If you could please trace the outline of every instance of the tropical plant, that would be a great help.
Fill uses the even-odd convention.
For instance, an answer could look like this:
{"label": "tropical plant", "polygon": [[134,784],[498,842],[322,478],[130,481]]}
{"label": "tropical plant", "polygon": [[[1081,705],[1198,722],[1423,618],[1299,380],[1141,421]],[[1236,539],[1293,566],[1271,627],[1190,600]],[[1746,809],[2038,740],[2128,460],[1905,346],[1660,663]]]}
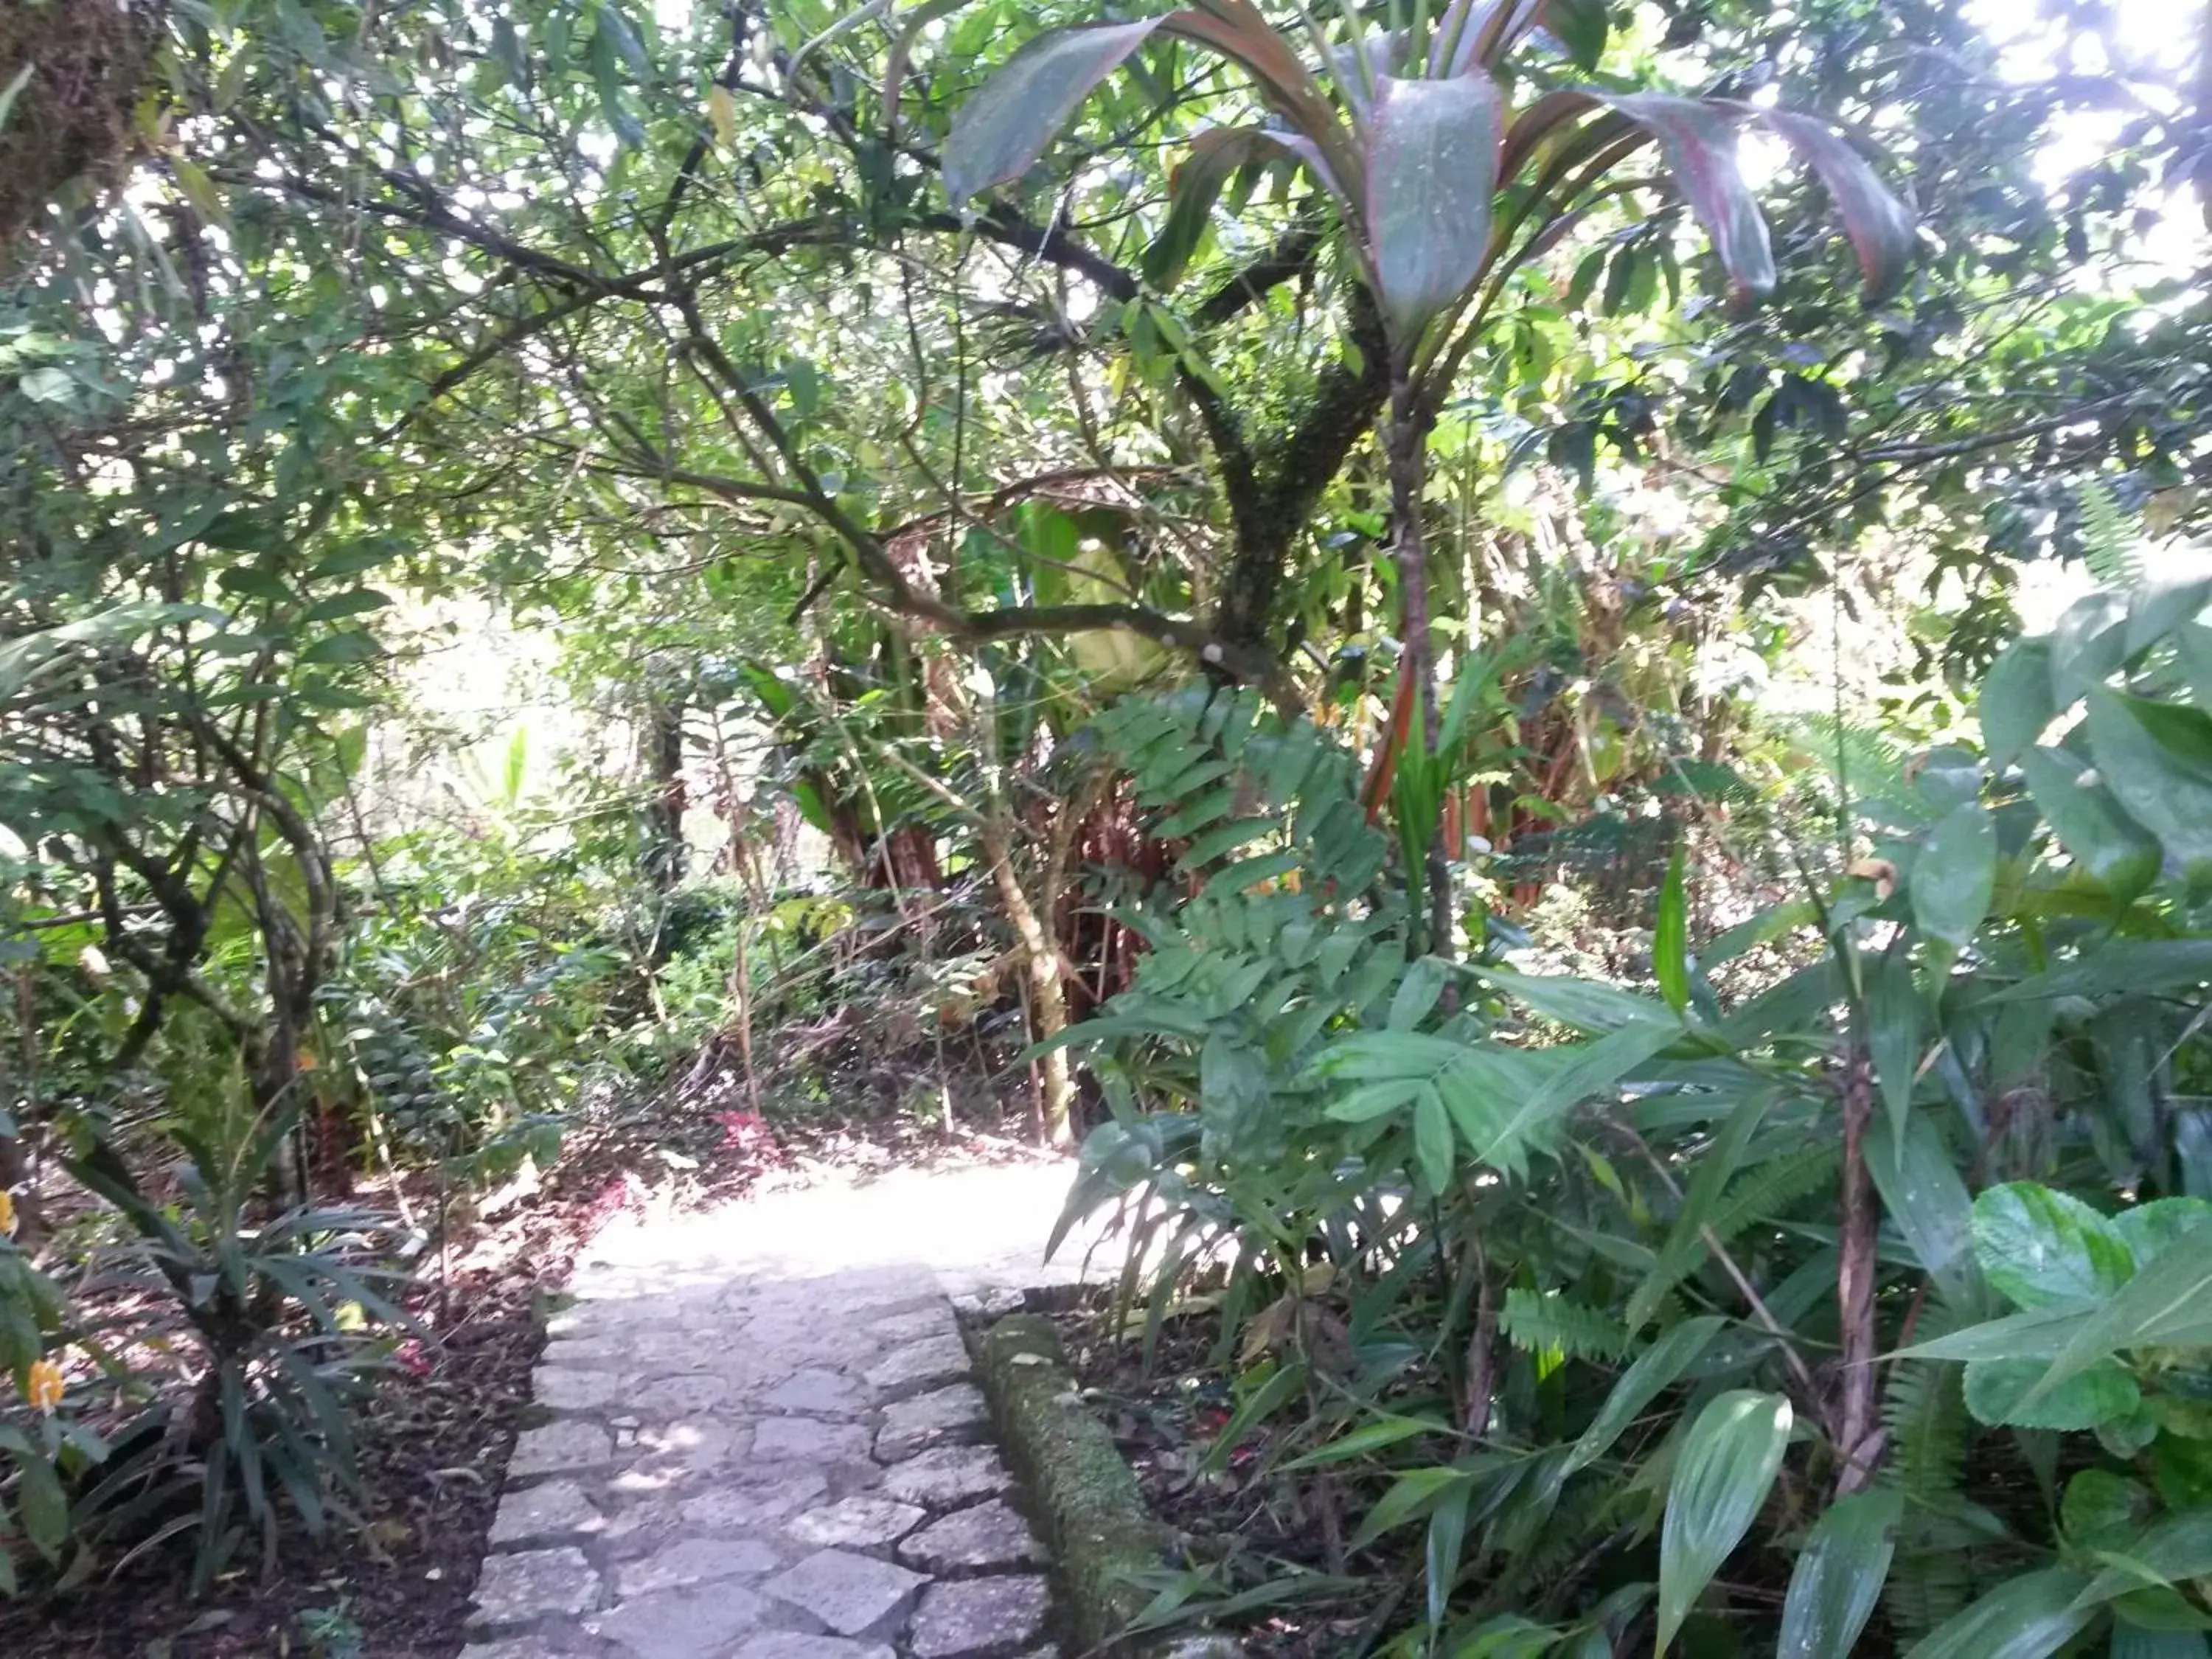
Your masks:
{"label": "tropical plant", "polygon": [[[1207,4],[1137,21],[1071,29],[1036,38],[963,107],[945,144],[945,186],[956,204],[1026,173],[1090,90],[1157,33],[1217,52],[1251,76],[1273,124],[1205,132],[1177,178],[1177,203],[1152,255],[1154,275],[1173,274],[1234,173],[1281,155],[1310,168],[1336,207],[1351,258],[1379,313],[1388,357],[1391,548],[1404,652],[1391,752],[1417,727],[1422,766],[1437,752],[1441,715],[1432,658],[1425,498],[1428,437],[1466,360],[1510,298],[1514,274],[1556,243],[1593,204],[1642,182],[1620,175],[1622,162],[1656,143],[1676,185],[1710,235],[1735,305],[1765,295],[1776,281],[1769,232],[1735,161],[1737,131],[1747,121],[1763,123],[1808,160],[1836,198],[1857,250],[1869,301],[1881,301],[1901,282],[1914,240],[1911,216],[1848,143],[1817,119],[1743,102],[1560,84],[1539,70],[1525,106],[1510,115],[1504,76],[1513,51],[1541,27],[1587,72],[1602,56],[1608,25],[1605,5],[1589,0],[1454,0],[1432,21],[1417,7],[1410,26],[1370,31],[1348,10],[1349,38],[1339,40],[1303,13],[1310,61],[1247,0],[1207,0]],[[1437,796],[1406,826],[1425,845],[1425,936],[1430,949],[1451,950],[1448,854]]]}
{"label": "tropical plant", "polygon": [[[2206,1524],[2195,1486],[2203,1249],[2163,1248],[2200,1226],[2211,1172],[2185,1092],[2206,1064],[2199,1006],[2212,961],[2198,927],[2192,799],[2212,724],[2191,676],[2208,585],[2174,581],[2082,599],[2051,636],[2016,645],[1984,689],[1984,755],[1938,750],[1887,776],[1838,769],[1837,841],[1798,848],[1808,891],[1690,953],[1686,863],[1679,854],[1661,894],[1650,993],[1407,954],[1384,841],[1326,771],[1294,801],[1285,849],[1239,861],[1282,832],[1271,817],[1214,822],[1270,798],[1271,758],[1316,738],[1253,733],[1202,703],[1138,705],[1106,720],[1153,789],[1186,803],[1170,822],[1205,890],[1153,912],[1154,949],[1133,990],[1071,1036],[1101,1046],[1118,1118],[1091,1137],[1069,1217],[1125,1197],[1133,1221],[1127,1285],[1158,1326],[1194,1264],[1224,1273],[1220,1358],[1243,1373],[1219,1455],[1260,1432],[1285,1478],[1365,1494],[1353,1551],[1423,1522],[1426,1618],[1405,1639],[1576,1651],[1650,1627],[1661,1647],[1732,1625],[1795,1654],[1845,1654],[1880,1628],[1917,1652],[2051,1652],[2116,1606],[2132,1543],[2154,1551],[2116,1616],[2129,1628],[2172,1606],[2198,1570],[2175,1540]],[[2132,1496],[2097,1596],[2073,1531],[2053,1535],[2040,1506],[1983,1494],[2043,1491],[2080,1463],[1977,1426],[2076,1431]],[[1733,1007],[1711,989],[1723,963],[1807,931],[1821,950]],[[1714,1589],[1724,1563],[1741,1558],[1788,1593],[1776,1615]],[[1455,978],[1468,1000],[1447,1014],[1439,994]]]}

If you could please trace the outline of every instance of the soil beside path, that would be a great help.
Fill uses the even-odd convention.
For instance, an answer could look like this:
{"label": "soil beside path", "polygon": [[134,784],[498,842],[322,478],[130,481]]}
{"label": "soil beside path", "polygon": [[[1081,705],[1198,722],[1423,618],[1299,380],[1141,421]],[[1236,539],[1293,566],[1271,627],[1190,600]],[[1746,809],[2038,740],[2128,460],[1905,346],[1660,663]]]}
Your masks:
{"label": "soil beside path", "polygon": [[618,1217],[584,1252],[532,1382],[538,1421],[516,1443],[477,1590],[468,1659],[1013,1659],[1048,1649],[1052,1611],[1041,1551],[1016,1508],[957,1327],[951,1299],[1073,1278],[1079,1242],[1048,1268],[1040,1253],[1070,1184],[1068,1164],[1040,1163],[896,1171],[866,1183],[815,1186],[686,1213]]}

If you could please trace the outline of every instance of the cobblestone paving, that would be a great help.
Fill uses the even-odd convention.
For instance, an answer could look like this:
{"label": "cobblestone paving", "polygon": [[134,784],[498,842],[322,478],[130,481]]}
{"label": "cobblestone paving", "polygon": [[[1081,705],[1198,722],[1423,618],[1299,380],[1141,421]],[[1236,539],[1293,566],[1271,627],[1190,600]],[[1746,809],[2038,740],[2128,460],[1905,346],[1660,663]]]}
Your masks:
{"label": "cobblestone paving", "polygon": [[464,1659],[1009,1659],[1052,1652],[1044,1553],[1015,1508],[956,1323],[952,1297],[989,1297],[1045,1279],[1038,1252],[1068,1184],[1064,1164],[895,1174],[869,1186],[817,1188],[690,1215],[622,1220],[586,1253],[534,1378],[535,1425],[523,1431],[509,1463]]}

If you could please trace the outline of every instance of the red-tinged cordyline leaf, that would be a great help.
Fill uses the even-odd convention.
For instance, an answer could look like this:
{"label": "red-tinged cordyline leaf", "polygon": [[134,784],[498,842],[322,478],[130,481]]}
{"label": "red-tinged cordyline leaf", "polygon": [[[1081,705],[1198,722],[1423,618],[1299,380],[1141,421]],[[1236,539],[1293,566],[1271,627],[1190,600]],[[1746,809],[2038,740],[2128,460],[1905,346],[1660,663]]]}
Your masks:
{"label": "red-tinged cordyline leaf", "polygon": [[1018,177],[1030,167],[1089,93],[1170,18],[1163,15],[1131,23],[1074,27],[1036,37],[1025,43],[988,82],[963,104],[953,122],[942,155],[943,184],[956,207],[984,190]]}
{"label": "red-tinged cordyline leaf", "polygon": [[1757,117],[1784,140],[1812,167],[1834,200],[1864,276],[1867,303],[1876,304],[1892,295],[1905,277],[1917,238],[1912,213],[1884,185],[1850,143],[1820,120],[1800,113],[1778,109],[1760,109]]}
{"label": "red-tinged cordyline leaf", "polygon": [[1503,127],[1503,96],[1486,72],[1441,80],[1403,80],[1380,76],[1367,139],[1367,232],[1382,308],[1401,346],[1410,348],[1423,326],[1474,283],[1488,246]]}
{"label": "red-tinged cordyline leaf", "polygon": [[1711,102],[1662,94],[1607,94],[1602,101],[1649,131],[1658,143],[1667,167],[1710,237],[1729,280],[1731,302],[1740,308],[1771,291],[1777,278],[1767,226],[1741,172],[1736,149],[1740,116],[1735,109]]}
{"label": "red-tinged cordyline leaf", "polygon": [[1462,74],[1475,65],[1494,66],[1505,52],[1536,27],[1547,0],[1455,0],[1439,23],[1431,48],[1430,74],[1438,79]]}
{"label": "red-tinged cordyline leaf", "polygon": [[1378,83],[1382,77],[1397,74],[1402,67],[1407,41],[1405,31],[1369,31],[1361,43],[1369,76],[1360,74],[1360,54],[1349,46],[1334,48],[1329,54],[1332,75],[1346,102],[1364,122],[1371,107],[1366,94],[1367,79],[1371,76]]}
{"label": "red-tinged cordyline leaf", "polygon": [[1297,53],[1249,0],[1202,0],[1199,5],[1171,15],[1165,21],[1170,33],[1201,43],[1242,65],[1254,77],[1268,105],[1298,132],[1314,143],[1326,159],[1328,170],[1345,188],[1358,189],[1356,152],[1318,82]]}
{"label": "red-tinged cordyline leaf", "polygon": [[1544,143],[1569,127],[1583,115],[1600,106],[1596,95],[1577,88],[1547,92],[1515,116],[1507,131],[1501,153],[1500,177],[1509,181],[1516,178],[1524,164]]}

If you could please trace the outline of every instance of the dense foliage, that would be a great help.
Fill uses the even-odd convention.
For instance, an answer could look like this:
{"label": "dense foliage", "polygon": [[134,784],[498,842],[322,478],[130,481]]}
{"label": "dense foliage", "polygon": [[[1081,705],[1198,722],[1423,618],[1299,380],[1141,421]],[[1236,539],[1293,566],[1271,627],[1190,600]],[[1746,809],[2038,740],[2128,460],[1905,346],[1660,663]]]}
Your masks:
{"label": "dense foliage", "polygon": [[2212,636],[2187,547],[2204,527],[2212,314],[2203,285],[2207,41],[2096,0],[1999,16],[1936,0],[1559,0],[1153,8],[798,0],[178,0],[11,8],[0,29],[0,1587],[70,1590],[172,1549],[196,1585],[351,1522],[359,1409],[440,1340],[428,1271],[487,1189],[509,1194],[611,1125],[646,1123],[672,1169],[758,1121],[829,1111],[1085,1134],[1073,1215],[1121,1203],[1137,1341],[1203,1317],[1234,1406],[1214,1444],[1322,1540],[1295,1573],[1234,1558],[1164,1580],[1156,1617],[1360,1591],[1357,1649],[1399,1653],[2203,1651],[2208,1609],[2203,990],[2212,981]]}

